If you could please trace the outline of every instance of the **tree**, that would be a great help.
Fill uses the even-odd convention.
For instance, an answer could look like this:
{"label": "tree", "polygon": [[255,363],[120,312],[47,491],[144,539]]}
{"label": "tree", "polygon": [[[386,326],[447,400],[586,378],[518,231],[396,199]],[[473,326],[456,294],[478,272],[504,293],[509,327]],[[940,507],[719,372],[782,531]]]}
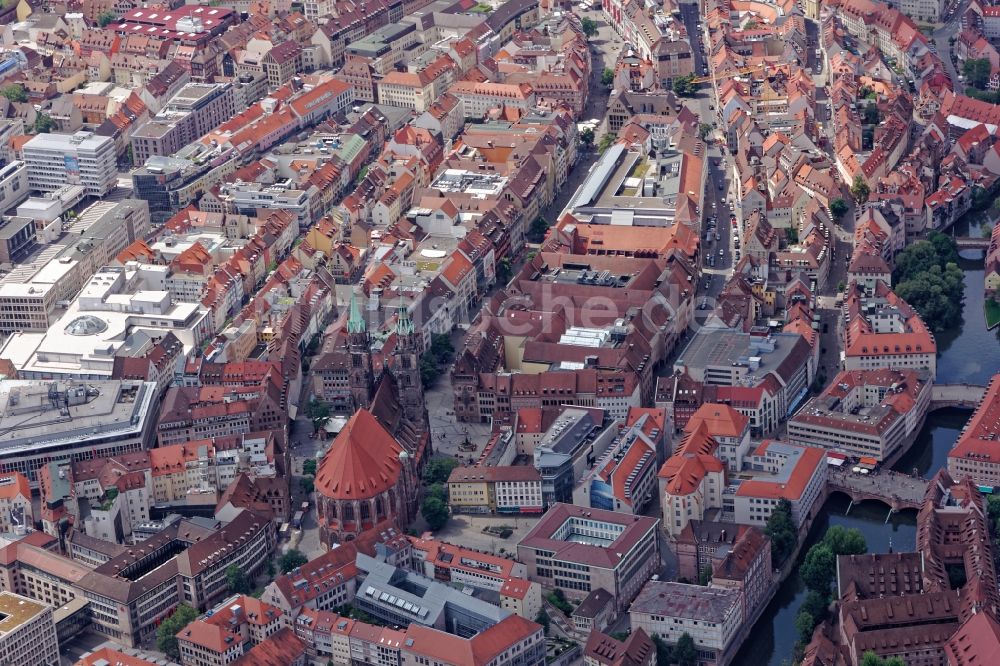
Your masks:
{"label": "tree", "polygon": [[870,193],[870,187],[864,179],[861,174],[857,174],[850,189],[852,196],[858,204],[863,206],[868,200]]}
{"label": "tree", "polygon": [[317,462],[315,458],[310,458],[305,460],[303,464],[303,475],[310,476],[315,476],[317,471]]}
{"label": "tree", "polygon": [[252,590],[252,586],[243,569],[234,564],[225,569],[225,574],[229,591],[235,594],[249,594]]}
{"label": "tree", "polygon": [[697,666],[698,660],[698,653],[693,639],[686,631],[679,639],[672,651],[672,655],[674,662],[680,666]]}
{"label": "tree", "polygon": [[987,505],[988,513],[990,517],[992,525],[999,534],[1000,532],[1000,495],[989,495],[987,498]]}
{"label": "tree", "polygon": [[512,265],[510,259],[505,257],[498,262],[496,266],[496,279],[498,284],[505,287],[509,282],[512,276]]}
{"label": "tree", "polygon": [[615,134],[609,132],[601,137],[598,146],[598,152],[603,153],[614,144],[617,138]]}
{"label": "tree", "polygon": [[941,332],[953,326],[961,316],[962,308],[962,297],[964,290],[963,274],[957,264],[949,263],[943,271],[940,266],[932,266],[925,274],[897,284],[895,291],[897,295],[917,310],[925,324],[935,332]]}
{"label": "tree", "polygon": [[601,75],[601,85],[609,88],[613,86],[614,80],[614,71],[609,68],[604,68]]}
{"label": "tree", "polygon": [[308,562],[308,558],[301,552],[295,549],[291,549],[282,555],[279,559],[279,568],[283,574],[287,574],[295,569],[300,567]]}
{"label": "tree", "polygon": [[848,206],[843,198],[839,197],[830,202],[830,210],[831,214],[835,220],[840,220],[848,211]]}
{"label": "tree", "polygon": [[20,84],[12,84],[0,89],[0,93],[5,97],[12,102],[18,102],[20,103],[27,102],[28,96],[24,86]]}
{"label": "tree", "polygon": [[673,80],[672,89],[675,94],[686,97],[695,95],[697,86],[694,82],[695,78],[693,74],[678,77]]}
{"label": "tree", "polygon": [[795,619],[795,624],[799,639],[802,643],[807,644],[810,642],[813,632],[817,623],[812,615],[808,612],[804,610],[800,610]]}
{"label": "tree", "polygon": [[182,629],[197,618],[198,612],[190,606],[182,604],[168,617],[162,621],[157,629],[156,645],[158,650],[165,653],[172,661],[179,661],[180,655],[176,635]]}
{"label": "tree", "polygon": [[593,145],[595,137],[594,130],[588,127],[582,131],[579,135],[579,139],[582,144],[589,147]]}
{"label": "tree", "polygon": [[549,227],[548,223],[543,217],[539,215],[530,223],[528,234],[531,239],[535,242],[541,242],[543,239]]}
{"label": "tree", "polygon": [[55,121],[49,116],[43,113],[38,113],[35,120],[34,127],[36,133],[46,133],[51,132],[56,129],[57,125]]}
{"label": "tree", "polygon": [[596,22],[588,17],[584,17],[581,21],[582,30],[586,37],[591,38],[598,34],[598,27]]}
{"label": "tree", "polygon": [[652,637],[656,651],[656,664],[670,664],[673,658],[671,646],[664,641],[659,635],[653,634]]}
{"label": "tree", "polygon": [[829,600],[829,594],[824,595],[823,593],[815,590],[809,590],[805,599],[802,605],[801,610],[809,613],[817,623],[823,620],[828,612]]}
{"label": "tree", "polygon": [[899,657],[884,658],[880,657],[870,650],[864,654],[861,662],[861,666],[905,666],[904,661]]}
{"label": "tree", "polygon": [[808,588],[827,595],[836,574],[836,557],[828,545],[822,542],[811,547],[805,557],[799,571],[801,578]]}
{"label": "tree", "polygon": [[435,383],[440,374],[437,364],[430,358],[426,355],[420,357],[419,365],[419,369],[421,377],[421,381],[424,388],[429,388]]}
{"label": "tree", "polygon": [[535,622],[543,627],[544,633],[548,635],[550,627],[550,618],[548,614],[544,608],[541,608],[535,618]]}
{"label": "tree", "polygon": [[699,136],[704,140],[708,138],[711,134],[713,130],[712,125],[707,123],[699,123]]}
{"label": "tree", "polygon": [[113,22],[118,18],[114,11],[105,11],[98,14],[97,19],[98,26],[103,28]]}
{"label": "tree", "polygon": [[452,472],[455,468],[459,466],[459,462],[453,458],[449,457],[442,457],[438,458],[432,458],[425,466],[423,477],[425,483],[429,485],[440,484],[446,483]]}
{"label": "tree", "polygon": [[330,408],[327,403],[311,398],[307,406],[306,414],[312,423],[314,432],[317,432],[325,426],[330,417]]}
{"label": "tree", "polygon": [[870,103],[864,107],[863,116],[864,124],[869,125],[877,125],[880,121],[880,113],[876,104]]}
{"label": "tree", "polygon": [[446,363],[450,361],[453,355],[455,350],[450,338],[447,334],[432,334],[430,350],[438,363]]}
{"label": "tree", "polygon": [[985,88],[990,79],[992,66],[988,58],[980,59],[969,59],[964,62],[962,68],[962,72],[970,85],[977,89],[982,90]]}
{"label": "tree", "polygon": [[437,497],[429,496],[424,499],[421,508],[421,513],[427,523],[430,530],[435,531],[440,529],[448,522],[449,514],[447,504]]}
{"label": "tree", "polygon": [[300,478],[300,486],[302,490],[306,495],[310,494],[314,491],[315,487],[315,482],[313,476],[306,476]]}
{"label": "tree", "polygon": [[861,531],[856,528],[845,528],[839,524],[828,529],[823,541],[836,556],[845,555],[858,555],[867,553],[867,546],[865,538]]}
{"label": "tree", "polygon": [[782,564],[793,551],[797,542],[797,531],[793,522],[790,502],[782,497],[778,502],[768,519],[765,532],[772,542],[772,565],[776,568]]}

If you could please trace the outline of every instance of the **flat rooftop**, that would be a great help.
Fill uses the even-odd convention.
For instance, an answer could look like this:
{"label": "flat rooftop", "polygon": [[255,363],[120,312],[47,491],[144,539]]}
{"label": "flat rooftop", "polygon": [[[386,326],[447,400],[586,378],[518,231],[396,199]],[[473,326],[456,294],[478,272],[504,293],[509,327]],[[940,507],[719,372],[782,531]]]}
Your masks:
{"label": "flat rooftop", "polygon": [[789,333],[774,333],[765,338],[756,336],[726,328],[701,328],[682,352],[675,363],[675,367],[681,366],[700,370],[715,367],[747,366],[754,375],[761,377],[779,368],[792,353],[801,336]]}
{"label": "flat rooftop", "polygon": [[696,585],[662,581],[648,581],[630,607],[630,613],[654,614],[674,618],[683,618],[718,623],[722,623],[729,614],[734,611],[739,599],[739,593],[734,590],[724,590]]}
{"label": "flat rooftop", "polygon": [[85,382],[14,380],[0,381],[0,451],[7,453],[17,450],[36,450],[69,442],[83,442],[92,437],[106,438],[118,434],[127,435],[141,432],[145,420],[154,416],[150,411],[150,405],[155,393],[155,384],[136,381],[89,381]]}
{"label": "flat rooftop", "polygon": [[24,624],[45,611],[50,606],[10,592],[0,592],[0,637],[17,629]]}

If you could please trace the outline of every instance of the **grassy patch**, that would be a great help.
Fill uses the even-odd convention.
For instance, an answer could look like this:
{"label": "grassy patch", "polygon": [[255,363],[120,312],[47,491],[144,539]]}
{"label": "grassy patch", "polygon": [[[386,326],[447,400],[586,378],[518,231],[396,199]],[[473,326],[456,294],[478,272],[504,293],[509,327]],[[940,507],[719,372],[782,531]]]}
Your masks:
{"label": "grassy patch", "polygon": [[987,328],[991,329],[1000,324],[1000,303],[993,299],[985,300],[984,307]]}
{"label": "grassy patch", "polygon": [[479,3],[469,10],[469,11],[473,13],[488,13],[493,11],[493,7],[491,5],[483,3]]}
{"label": "grassy patch", "polygon": [[629,178],[641,178],[645,176],[649,168],[649,166],[645,158],[637,160],[637,161],[629,173]]}

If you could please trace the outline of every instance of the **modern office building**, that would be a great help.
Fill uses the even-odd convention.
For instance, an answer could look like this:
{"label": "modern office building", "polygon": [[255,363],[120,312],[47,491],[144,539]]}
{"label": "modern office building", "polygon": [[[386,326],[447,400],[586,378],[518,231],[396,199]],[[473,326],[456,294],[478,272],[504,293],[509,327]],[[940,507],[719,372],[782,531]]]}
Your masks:
{"label": "modern office building", "polygon": [[102,197],[115,189],[118,173],[114,140],[110,137],[99,136],[89,131],[79,131],[71,135],[48,133],[36,135],[23,146],[23,155],[28,171],[28,183],[31,189],[43,192],[55,191],[67,184],[82,185],[89,196]]}
{"label": "modern office building", "polygon": [[47,605],[8,591],[2,591],[0,595],[0,664],[20,664],[38,666],[55,666],[60,663],[59,650],[52,606]]}
{"label": "modern office building", "polygon": [[19,472],[27,477],[32,488],[38,485],[37,469],[54,459],[84,460],[96,456],[109,456],[148,448],[153,439],[156,416],[153,407],[157,392],[155,383],[134,381],[103,381],[75,382],[16,380],[0,380],[0,473]]}
{"label": "modern office building", "polygon": [[529,579],[538,582],[547,588],[561,588],[569,598],[581,600],[600,587],[612,594],[616,609],[624,610],[635,597],[644,583],[659,566],[658,519],[560,503],[551,507],[517,547],[518,559],[526,564]]}
{"label": "modern office building", "polygon": [[884,369],[842,371],[822,393],[805,404],[788,422],[788,438],[792,443],[822,447],[856,457],[868,456],[883,461],[892,461],[907,448],[923,424],[931,398],[931,381],[926,371],[911,370],[903,371]]}

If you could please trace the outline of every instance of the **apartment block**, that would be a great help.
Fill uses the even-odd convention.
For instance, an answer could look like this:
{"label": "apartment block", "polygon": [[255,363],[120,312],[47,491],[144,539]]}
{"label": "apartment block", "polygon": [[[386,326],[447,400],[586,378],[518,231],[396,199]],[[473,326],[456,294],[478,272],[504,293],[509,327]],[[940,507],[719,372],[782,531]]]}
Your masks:
{"label": "apartment block", "polygon": [[156,115],[132,133],[131,142],[134,164],[144,164],[152,156],[168,157],[232,117],[236,113],[235,94],[232,84],[188,83],[176,93]]}
{"label": "apartment block", "polygon": [[79,131],[71,135],[46,133],[36,135],[23,146],[23,157],[28,170],[28,183],[31,189],[43,192],[52,192],[68,184],[84,186],[87,196],[103,197],[115,189],[118,175],[116,153],[113,139],[85,131]]}

